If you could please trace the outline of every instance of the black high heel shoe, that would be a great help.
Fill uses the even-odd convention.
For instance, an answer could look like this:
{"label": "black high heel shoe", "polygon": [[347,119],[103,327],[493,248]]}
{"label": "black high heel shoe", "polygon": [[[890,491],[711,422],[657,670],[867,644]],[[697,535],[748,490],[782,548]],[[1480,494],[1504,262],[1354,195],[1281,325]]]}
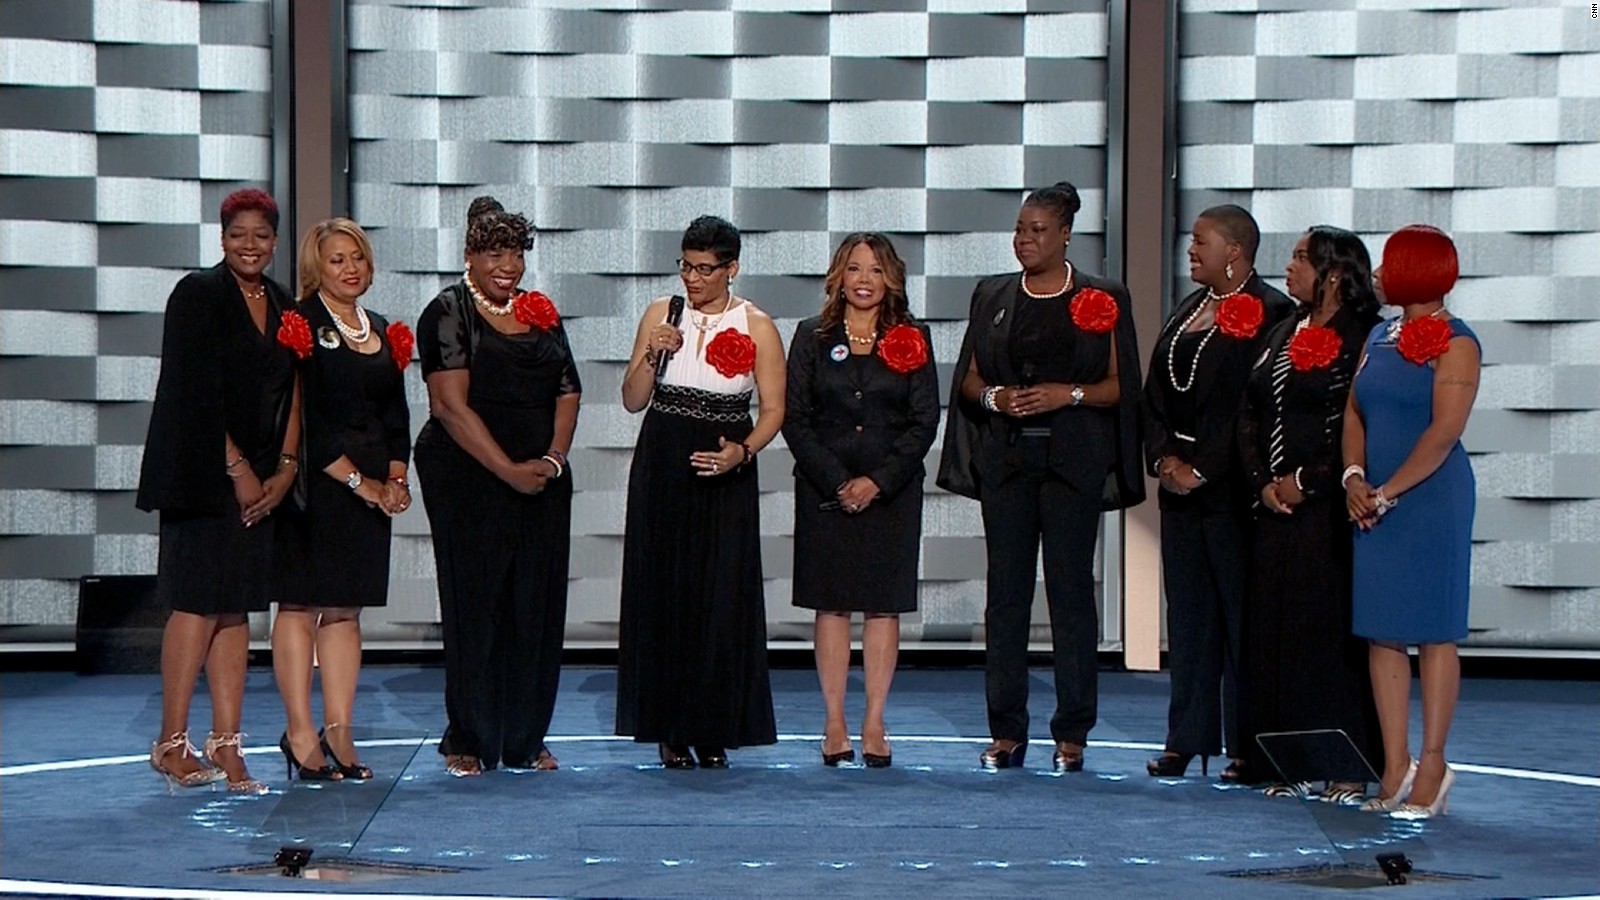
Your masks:
{"label": "black high heel shoe", "polygon": [[667,769],[694,769],[696,765],[694,758],[690,756],[687,747],[670,745],[663,743],[658,746],[659,755],[662,765]]}
{"label": "black high heel shoe", "polygon": [[[319,730],[319,738],[322,750],[326,759],[340,774],[344,779],[359,780],[367,780],[373,778],[373,771],[368,767],[362,764],[346,765],[339,759],[326,738],[325,730]],[[343,727],[336,724],[327,726],[327,728]]]}
{"label": "black high heel shoe", "polygon": [[855,751],[853,747],[840,752],[830,753],[825,750],[821,751],[822,762],[824,766],[831,767],[836,767],[842,763],[852,763],[855,759]]}
{"label": "black high heel shoe", "polygon": [[996,740],[980,754],[980,763],[984,769],[994,770],[1012,768],[1022,768],[1028,745],[1026,741],[1013,741],[1009,747],[1002,746],[1001,741]]}
{"label": "black high heel shoe", "polygon": [[892,753],[879,755],[869,752],[863,751],[863,760],[866,767],[871,768],[889,768],[892,764]]}
{"label": "black high heel shoe", "polygon": [[[1179,753],[1172,751],[1164,751],[1162,755],[1147,761],[1147,773],[1153,777],[1184,777],[1188,766],[1196,754],[1190,753]],[[1201,755],[1202,776],[1208,775],[1209,756]]]}
{"label": "black high heel shoe", "polygon": [[292,780],[297,775],[303,781],[337,781],[343,779],[343,775],[331,765],[325,764],[319,768],[311,768],[301,764],[295,756],[286,731],[280,738],[278,746],[286,761],[287,767],[286,778]]}
{"label": "black high heel shoe", "polygon": [[724,749],[719,747],[704,747],[696,746],[695,751],[699,767],[703,769],[728,769],[728,758]]}

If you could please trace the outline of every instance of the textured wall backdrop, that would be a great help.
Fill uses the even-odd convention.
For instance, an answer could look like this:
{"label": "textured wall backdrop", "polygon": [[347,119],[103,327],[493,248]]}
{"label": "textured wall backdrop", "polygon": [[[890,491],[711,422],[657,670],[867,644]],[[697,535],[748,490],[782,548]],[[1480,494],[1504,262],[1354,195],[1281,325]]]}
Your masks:
{"label": "textured wall backdrop", "polygon": [[[615,635],[627,464],[640,420],[621,409],[617,387],[645,301],[673,290],[679,236],[691,217],[708,212],[730,217],[746,234],[738,289],[777,317],[786,342],[798,319],[820,308],[820,277],[839,238],[857,228],[889,231],[909,265],[912,308],[932,322],[944,381],[956,352],[975,276],[1014,267],[1008,237],[1024,187],[1070,178],[1085,196],[1073,258],[1091,269],[1102,270],[1106,123],[1107,4],[1102,0],[1034,2],[862,2],[792,4],[673,4],[616,4],[620,9],[558,8],[553,4],[358,2],[349,7],[353,214],[371,230],[381,267],[371,305],[409,319],[460,269],[463,214],[471,196],[489,191],[541,229],[526,281],[550,293],[567,318],[587,389],[573,456],[577,480],[569,637],[608,640]],[[978,506],[965,499],[934,492],[926,505],[921,614],[905,619],[907,637],[968,641],[981,621],[984,564]],[[764,558],[772,638],[809,638],[810,614],[790,608],[791,461],[781,442],[762,456]],[[435,595],[426,520],[418,510],[400,523],[394,596],[386,616],[396,622],[433,622]],[[759,8],[810,8],[808,12],[759,12]],[[413,380],[419,420],[425,398]]]}
{"label": "textured wall backdrop", "polygon": [[1460,250],[1463,276],[1448,305],[1471,323],[1483,342],[1485,367],[1479,399],[1465,438],[1479,482],[1471,623],[1482,645],[1600,646],[1600,301],[1600,25],[1589,2],[1434,2],[1422,0],[1360,0],[1309,4],[1279,0],[1182,0],[1179,30],[1179,227],[1186,230],[1196,212],[1219,201],[1251,207],[1265,232],[1258,267],[1278,281],[1298,233],[1318,222],[1350,227],[1364,236],[1375,257],[1394,228],[1421,220],[1451,232]]}
{"label": "textured wall backdrop", "polygon": [[185,271],[220,260],[217,206],[237,186],[268,183],[272,173],[270,131],[270,5],[262,0],[199,3],[164,0],[6,0],[0,4],[0,624],[58,624],[74,622],[78,575],[154,572],[156,519],[134,510],[133,495],[160,353],[161,315],[168,292]]}

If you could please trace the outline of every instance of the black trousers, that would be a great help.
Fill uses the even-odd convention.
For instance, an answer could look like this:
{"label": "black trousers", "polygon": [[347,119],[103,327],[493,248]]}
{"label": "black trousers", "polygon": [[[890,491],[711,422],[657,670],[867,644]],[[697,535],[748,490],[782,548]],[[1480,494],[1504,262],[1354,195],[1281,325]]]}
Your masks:
{"label": "black trousers", "polygon": [[449,723],[439,745],[440,754],[477,756],[485,767],[532,767],[543,747],[558,691],[566,609],[571,499],[570,479],[563,479],[536,496],[493,505],[486,491],[475,505],[424,495],[430,519],[438,578],[445,665],[445,703]]}
{"label": "black trousers", "polygon": [[1165,748],[1173,752],[1220,755],[1224,738],[1230,755],[1239,756],[1244,752],[1238,729],[1240,651],[1247,570],[1247,549],[1242,515],[1230,509],[1205,509],[1197,506],[1183,509],[1163,508],[1161,515],[1163,581],[1167,602],[1167,629],[1171,691]]}
{"label": "black trousers", "polygon": [[[982,501],[988,564],[986,610],[986,693],[989,725],[992,738],[1013,741],[1029,739],[1027,650],[1037,561],[1042,542],[1046,593],[1051,622],[1056,706],[1051,722],[1052,739],[1084,744],[1097,718],[1097,672],[1098,618],[1094,587],[1093,560],[1101,513],[1100,498],[1085,496],[1045,469],[1041,453],[1038,463],[996,485],[984,485]],[[1043,450],[1047,441],[1023,438]]]}

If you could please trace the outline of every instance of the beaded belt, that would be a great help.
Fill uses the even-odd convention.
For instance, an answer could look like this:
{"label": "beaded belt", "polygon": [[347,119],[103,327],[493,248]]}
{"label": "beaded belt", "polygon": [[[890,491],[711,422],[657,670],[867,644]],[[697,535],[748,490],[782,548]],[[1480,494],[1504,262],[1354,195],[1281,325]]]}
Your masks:
{"label": "beaded belt", "polygon": [[651,408],[669,414],[709,421],[730,423],[743,421],[748,417],[753,392],[747,391],[737,394],[726,394],[696,388],[665,384],[656,387],[651,403]]}

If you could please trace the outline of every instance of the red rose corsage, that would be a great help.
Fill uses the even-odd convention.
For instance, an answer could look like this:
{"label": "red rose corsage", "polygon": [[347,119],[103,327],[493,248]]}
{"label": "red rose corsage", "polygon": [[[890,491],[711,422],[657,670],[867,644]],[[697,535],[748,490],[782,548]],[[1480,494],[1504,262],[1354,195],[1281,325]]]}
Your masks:
{"label": "red rose corsage", "polygon": [[1119,311],[1116,301],[1108,292],[1094,288],[1086,288],[1079,291],[1070,304],[1070,314],[1075,325],[1083,331],[1094,334],[1103,334],[1111,332],[1118,321]]}
{"label": "red rose corsage", "polygon": [[553,330],[560,322],[559,314],[550,298],[539,291],[528,291],[517,295],[512,301],[514,316],[518,322],[547,331]]}
{"label": "red rose corsage", "polygon": [[1454,333],[1448,322],[1427,315],[1402,324],[1396,344],[1397,349],[1401,356],[1416,365],[1423,365],[1447,352],[1449,343]]}
{"label": "red rose corsage", "polygon": [[733,378],[753,372],[756,353],[756,345],[753,339],[736,329],[730,328],[716,334],[705,347],[705,358],[724,378]]}
{"label": "red rose corsage", "polygon": [[399,370],[403,372],[411,362],[412,352],[415,346],[415,338],[411,329],[404,323],[399,320],[390,324],[386,331],[386,336],[390,345],[391,355]]}
{"label": "red rose corsage", "polygon": [[1342,347],[1342,340],[1335,330],[1325,326],[1310,325],[1295,332],[1287,347],[1287,353],[1294,368],[1301,372],[1328,368],[1337,357]]}
{"label": "red rose corsage", "polygon": [[1252,295],[1240,293],[1229,297],[1221,302],[1216,313],[1216,322],[1219,329],[1226,336],[1237,339],[1251,339],[1255,337],[1264,320],[1264,307],[1261,300]]}
{"label": "red rose corsage", "polygon": [[313,337],[307,321],[300,313],[290,310],[282,314],[280,327],[277,333],[277,341],[294,352],[299,359],[306,359],[311,355],[313,346]]}
{"label": "red rose corsage", "polygon": [[907,375],[926,365],[929,358],[929,349],[920,329],[911,324],[900,324],[889,329],[878,342],[878,354],[888,368],[898,374]]}

